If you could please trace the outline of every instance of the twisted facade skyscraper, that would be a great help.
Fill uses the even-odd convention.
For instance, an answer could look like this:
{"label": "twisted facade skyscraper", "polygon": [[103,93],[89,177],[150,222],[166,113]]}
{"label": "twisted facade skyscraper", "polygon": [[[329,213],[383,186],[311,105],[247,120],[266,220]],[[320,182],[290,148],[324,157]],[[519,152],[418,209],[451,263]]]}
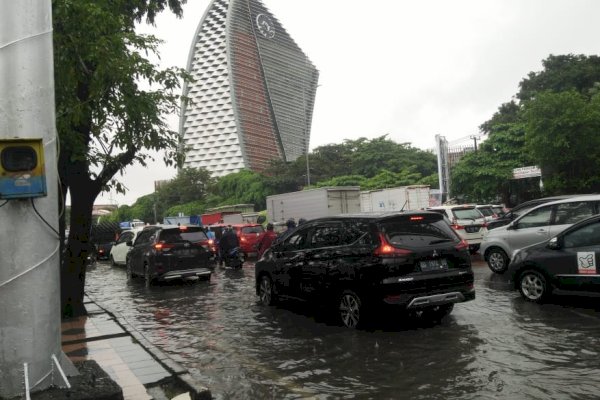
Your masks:
{"label": "twisted facade skyscraper", "polygon": [[213,0],[199,23],[190,51],[187,68],[194,81],[185,84],[183,93],[190,101],[181,108],[180,131],[183,149],[186,155],[184,167],[205,167],[215,176],[221,176],[244,169],[260,171],[267,167],[272,159],[292,161],[308,152],[311,122],[319,72],[308,58],[288,34],[280,23],[259,0]]}

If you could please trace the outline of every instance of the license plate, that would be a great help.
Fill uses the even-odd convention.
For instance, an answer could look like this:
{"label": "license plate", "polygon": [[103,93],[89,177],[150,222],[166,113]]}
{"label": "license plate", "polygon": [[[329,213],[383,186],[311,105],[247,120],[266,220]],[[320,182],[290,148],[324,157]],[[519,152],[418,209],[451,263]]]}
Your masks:
{"label": "license plate", "polygon": [[432,271],[447,270],[448,268],[447,260],[445,259],[435,259],[437,260],[432,260],[420,261],[419,264],[421,271]]}
{"label": "license plate", "polygon": [[478,226],[466,226],[465,229],[466,232],[469,233],[475,233],[479,231],[480,229],[480,227]]}
{"label": "license plate", "polygon": [[181,250],[177,250],[176,254],[182,256],[190,256],[195,254],[195,253],[194,249],[179,249]]}

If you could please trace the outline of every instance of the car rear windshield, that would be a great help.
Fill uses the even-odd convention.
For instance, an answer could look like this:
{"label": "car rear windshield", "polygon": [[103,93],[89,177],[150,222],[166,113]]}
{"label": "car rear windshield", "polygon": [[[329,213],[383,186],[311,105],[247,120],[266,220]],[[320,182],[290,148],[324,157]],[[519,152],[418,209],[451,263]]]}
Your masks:
{"label": "car rear windshield", "polygon": [[171,229],[164,229],[160,234],[159,240],[166,243],[174,243],[184,241],[188,241],[193,243],[208,240],[208,238],[204,232],[199,228],[189,228],[184,229],[179,228]]}
{"label": "car rear windshield", "polygon": [[242,227],[241,232],[243,234],[251,234],[262,233],[264,230],[262,226],[260,225],[258,225],[256,226]]}
{"label": "car rear windshield", "polygon": [[490,216],[494,215],[494,212],[491,207],[478,207],[477,210],[478,210],[485,216]]}
{"label": "car rear windshield", "polygon": [[396,246],[426,246],[446,242],[459,242],[458,238],[447,222],[439,214],[429,214],[427,215],[421,215],[405,216],[383,221],[379,223],[379,228],[391,245]]}
{"label": "car rear windshield", "polygon": [[479,219],[483,217],[482,215],[477,209],[473,208],[453,208],[452,211],[456,219],[465,219],[472,220]]}

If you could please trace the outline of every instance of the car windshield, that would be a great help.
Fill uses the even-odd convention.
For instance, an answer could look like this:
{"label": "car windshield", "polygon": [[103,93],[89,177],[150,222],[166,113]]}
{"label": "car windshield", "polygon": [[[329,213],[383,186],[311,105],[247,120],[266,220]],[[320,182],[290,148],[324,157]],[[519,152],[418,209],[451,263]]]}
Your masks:
{"label": "car windshield", "polygon": [[437,215],[433,217],[419,217],[400,218],[390,221],[385,221],[380,224],[380,229],[390,244],[397,246],[423,246],[450,241],[459,241],[448,224]]}
{"label": "car windshield", "polygon": [[188,228],[184,230],[179,228],[174,229],[166,229],[161,232],[160,237],[160,241],[167,243],[172,243],[184,241],[188,241],[193,243],[208,240],[208,238],[202,230],[198,228]]}
{"label": "car windshield", "polygon": [[260,225],[256,225],[258,226],[254,226],[244,227],[241,229],[241,233],[244,234],[251,234],[262,233],[264,230],[262,226]]}
{"label": "car windshield", "polygon": [[453,208],[452,211],[454,215],[457,219],[466,219],[473,220],[482,218],[483,216],[481,212],[474,208]]}

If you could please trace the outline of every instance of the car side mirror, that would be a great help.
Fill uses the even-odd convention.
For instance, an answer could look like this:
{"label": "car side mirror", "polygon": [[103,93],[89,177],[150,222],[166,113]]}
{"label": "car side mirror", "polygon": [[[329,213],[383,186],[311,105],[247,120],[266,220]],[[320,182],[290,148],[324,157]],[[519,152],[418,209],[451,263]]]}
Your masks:
{"label": "car side mirror", "polygon": [[133,242],[130,240],[126,242],[126,246],[132,247],[133,246]]}
{"label": "car side mirror", "polygon": [[553,250],[557,250],[561,248],[561,245],[559,240],[558,237],[552,237],[554,238],[550,239],[547,245],[548,248]]}

